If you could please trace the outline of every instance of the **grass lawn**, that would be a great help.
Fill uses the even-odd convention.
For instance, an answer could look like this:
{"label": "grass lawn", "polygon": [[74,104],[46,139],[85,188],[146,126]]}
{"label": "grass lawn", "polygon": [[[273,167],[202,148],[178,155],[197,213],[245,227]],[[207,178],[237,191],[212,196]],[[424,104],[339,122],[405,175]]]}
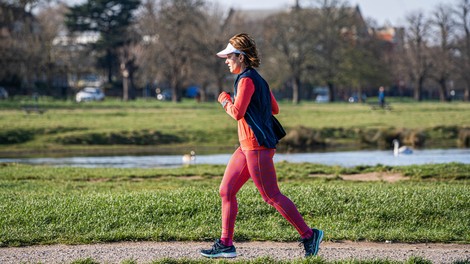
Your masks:
{"label": "grass lawn", "polygon": [[[211,241],[220,234],[220,200],[217,189],[225,166],[201,165],[171,169],[100,169],[66,168],[12,164],[3,164],[0,169],[0,246],[19,246],[56,243],[79,244],[120,241]],[[470,165],[459,164],[431,165],[389,168],[380,166],[345,169],[320,165],[283,163],[278,168],[281,190],[296,203],[301,213],[309,224],[325,230],[325,240],[335,240],[417,242],[439,242],[470,243]],[[235,241],[296,241],[298,236],[293,228],[283,220],[278,212],[263,201],[253,184],[249,183],[239,192],[239,211]],[[369,172],[368,171],[403,173],[409,180],[397,183],[375,182],[348,182],[336,179],[319,180],[309,176],[313,174],[330,174],[334,175]],[[448,170],[450,177],[442,176]]]}

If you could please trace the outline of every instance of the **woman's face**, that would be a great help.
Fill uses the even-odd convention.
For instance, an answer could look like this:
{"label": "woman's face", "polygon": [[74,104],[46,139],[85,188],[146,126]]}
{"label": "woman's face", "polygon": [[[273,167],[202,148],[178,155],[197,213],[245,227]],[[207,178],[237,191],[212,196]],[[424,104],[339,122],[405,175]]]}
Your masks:
{"label": "woman's face", "polygon": [[237,74],[241,73],[245,66],[244,67],[243,60],[243,55],[239,54],[237,57],[237,54],[233,53],[229,54],[228,54],[226,59],[225,62],[228,66],[231,73],[236,74]]}

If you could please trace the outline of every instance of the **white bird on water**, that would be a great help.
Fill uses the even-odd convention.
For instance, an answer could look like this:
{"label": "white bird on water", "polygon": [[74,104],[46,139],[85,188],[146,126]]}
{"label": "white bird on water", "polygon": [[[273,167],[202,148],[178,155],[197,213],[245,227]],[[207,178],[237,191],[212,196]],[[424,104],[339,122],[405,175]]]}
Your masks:
{"label": "white bird on water", "polygon": [[194,162],[196,158],[196,156],[195,151],[191,151],[190,154],[187,154],[183,155],[182,160],[183,164],[189,165],[190,164],[194,163]]}
{"label": "white bird on water", "polygon": [[413,151],[410,147],[406,146],[399,146],[399,141],[396,139],[393,140],[394,150],[394,156],[399,156],[401,154],[412,154],[413,152]]}

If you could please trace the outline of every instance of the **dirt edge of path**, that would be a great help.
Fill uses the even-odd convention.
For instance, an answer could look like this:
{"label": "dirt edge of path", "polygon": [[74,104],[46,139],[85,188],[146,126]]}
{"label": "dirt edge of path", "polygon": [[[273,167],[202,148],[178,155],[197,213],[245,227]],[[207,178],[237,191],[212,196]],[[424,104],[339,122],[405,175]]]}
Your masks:
{"label": "dirt edge of path", "polygon": [[363,181],[367,182],[372,181],[382,181],[391,183],[400,181],[409,180],[409,178],[404,176],[400,173],[378,172],[369,172],[371,173],[348,174],[337,175],[317,174],[312,174],[308,176],[315,178],[335,179],[339,179],[347,181]]}
{"label": "dirt edge of path", "polygon": [[[201,249],[210,247],[212,243],[204,242],[120,242],[116,243],[93,244],[87,245],[56,245],[21,247],[0,248],[0,263],[4,264],[17,263],[70,263],[76,260],[90,258],[100,263],[121,263],[126,260],[132,260],[138,263],[149,263],[155,260],[166,258],[181,259],[205,259],[198,253]],[[405,261],[412,257],[420,257],[435,263],[453,263],[457,261],[470,261],[470,244],[442,244],[438,243],[424,244],[358,242],[343,241],[339,242],[322,242],[320,249],[319,256],[327,261],[348,260],[354,259],[361,260],[386,259],[397,261]],[[303,248],[296,242],[283,243],[279,242],[241,242],[234,244],[237,248],[238,260],[250,260],[262,257],[269,257],[276,260],[293,260],[303,258]]]}

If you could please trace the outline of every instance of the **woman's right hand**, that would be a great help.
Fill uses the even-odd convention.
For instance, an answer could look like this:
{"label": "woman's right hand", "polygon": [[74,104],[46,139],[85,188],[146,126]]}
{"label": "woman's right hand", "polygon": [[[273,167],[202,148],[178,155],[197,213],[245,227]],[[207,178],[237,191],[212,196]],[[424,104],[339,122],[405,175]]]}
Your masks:
{"label": "woman's right hand", "polygon": [[231,99],[230,94],[226,93],[228,92],[222,91],[224,92],[221,92],[218,98],[218,101],[224,108],[225,106],[228,102],[232,102]]}

